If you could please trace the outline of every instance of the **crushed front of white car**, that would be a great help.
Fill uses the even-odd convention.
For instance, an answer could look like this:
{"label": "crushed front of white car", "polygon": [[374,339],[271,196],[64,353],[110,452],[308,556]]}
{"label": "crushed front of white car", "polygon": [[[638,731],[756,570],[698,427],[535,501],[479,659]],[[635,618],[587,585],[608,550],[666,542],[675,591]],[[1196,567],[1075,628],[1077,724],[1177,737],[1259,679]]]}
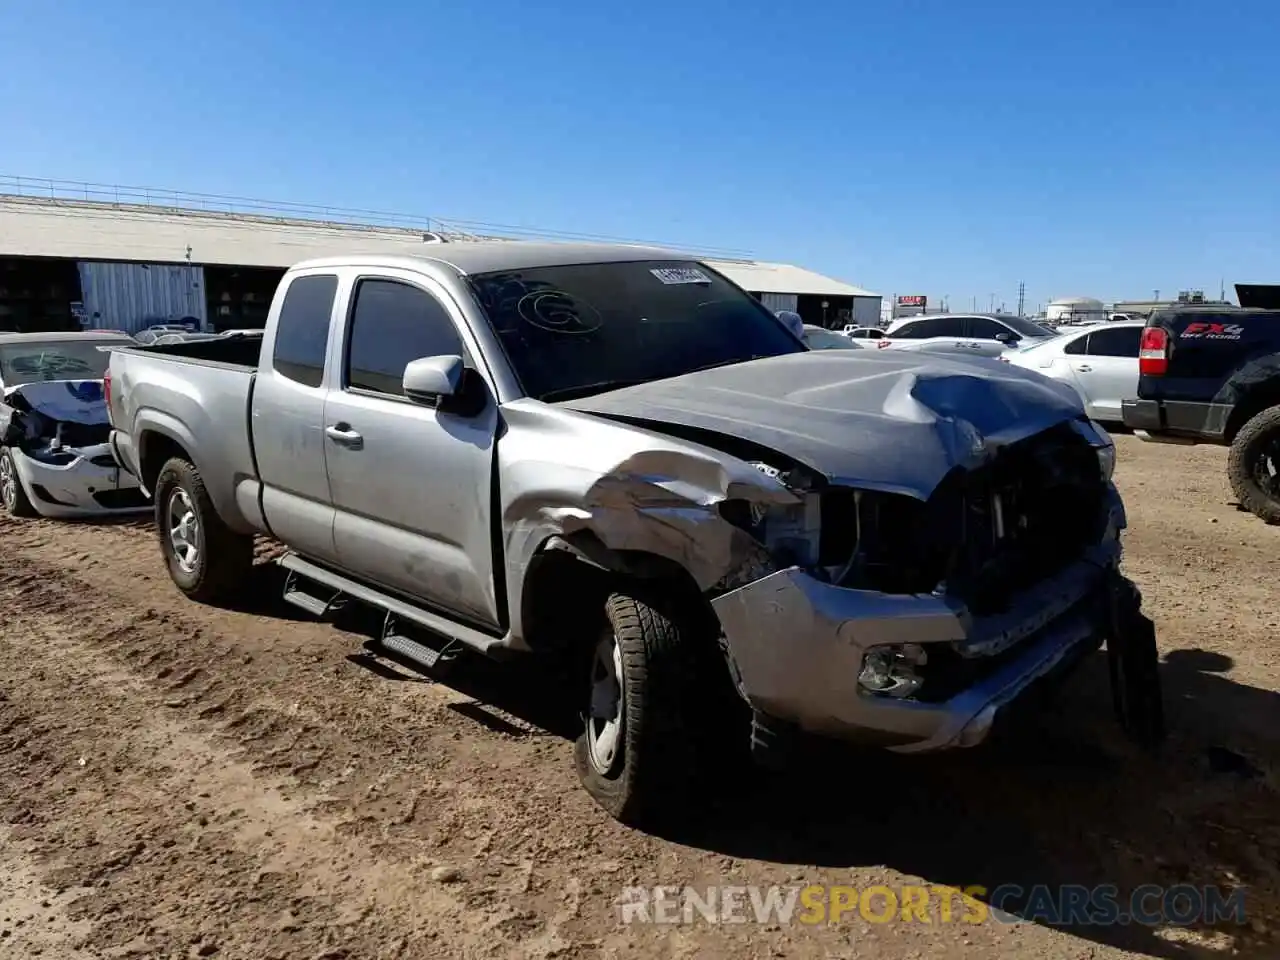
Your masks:
{"label": "crushed front of white car", "polygon": [[133,477],[118,468],[111,455],[106,436],[109,431],[100,381],[45,381],[8,389],[0,406],[5,453],[0,464],[0,497],[10,513],[21,513],[20,504],[29,504],[30,511],[49,518],[73,518],[137,512],[149,509],[149,502]]}

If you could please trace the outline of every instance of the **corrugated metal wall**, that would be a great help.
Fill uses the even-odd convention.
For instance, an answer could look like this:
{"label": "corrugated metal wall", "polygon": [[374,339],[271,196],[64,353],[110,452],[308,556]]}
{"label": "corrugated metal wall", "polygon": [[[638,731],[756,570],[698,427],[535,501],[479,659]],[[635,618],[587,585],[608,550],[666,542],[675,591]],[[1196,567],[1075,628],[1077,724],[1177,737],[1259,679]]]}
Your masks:
{"label": "corrugated metal wall", "polygon": [[201,329],[205,328],[207,311],[202,267],[193,265],[114,263],[110,262],[79,262],[84,308],[90,328],[115,329],[133,333],[155,324],[180,322],[189,317],[199,319]]}
{"label": "corrugated metal wall", "polygon": [[881,318],[882,297],[853,297],[853,322],[858,326],[874,327],[879,325]]}
{"label": "corrugated metal wall", "polygon": [[798,298],[795,294],[761,293],[760,298],[763,305],[775,313],[783,310],[795,312],[798,310]]}

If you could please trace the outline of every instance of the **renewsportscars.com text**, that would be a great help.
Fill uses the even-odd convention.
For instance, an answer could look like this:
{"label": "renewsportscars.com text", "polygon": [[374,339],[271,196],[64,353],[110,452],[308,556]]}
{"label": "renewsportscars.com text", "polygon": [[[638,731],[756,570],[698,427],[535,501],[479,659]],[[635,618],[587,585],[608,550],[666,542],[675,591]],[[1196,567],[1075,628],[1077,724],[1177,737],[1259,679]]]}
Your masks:
{"label": "renewsportscars.com text", "polygon": [[1246,922],[1244,891],[1188,885],[1138,887],[1125,896],[1116,885],[1038,885],[1027,887],[1011,884],[990,888],[979,886],[908,885],[864,887],[832,885],[784,886],[627,887],[616,898],[620,922],[671,924],[702,922],[722,924],[834,924],[855,919],[873,923],[967,924],[1032,922],[1058,926],[1136,924],[1158,926]]}

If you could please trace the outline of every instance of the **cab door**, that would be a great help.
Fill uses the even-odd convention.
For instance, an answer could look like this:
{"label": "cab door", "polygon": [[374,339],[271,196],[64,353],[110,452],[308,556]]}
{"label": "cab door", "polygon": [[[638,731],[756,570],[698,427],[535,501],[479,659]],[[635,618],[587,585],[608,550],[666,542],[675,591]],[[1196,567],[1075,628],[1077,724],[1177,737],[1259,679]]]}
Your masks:
{"label": "cab door", "polygon": [[[501,619],[496,596],[492,528],[492,467],[498,420],[497,405],[472,361],[473,353],[463,335],[466,323],[457,304],[439,283],[410,271],[381,271],[376,275],[354,277],[350,310],[335,353],[339,360],[324,407],[323,422],[330,488],[334,505],[334,540],[339,564],[351,573],[479,626],[498,626]],[[401,389],[406,364],[426,356],[462,356],[477,387],[487,394],[482,411],[463,415],[409,400]]]}

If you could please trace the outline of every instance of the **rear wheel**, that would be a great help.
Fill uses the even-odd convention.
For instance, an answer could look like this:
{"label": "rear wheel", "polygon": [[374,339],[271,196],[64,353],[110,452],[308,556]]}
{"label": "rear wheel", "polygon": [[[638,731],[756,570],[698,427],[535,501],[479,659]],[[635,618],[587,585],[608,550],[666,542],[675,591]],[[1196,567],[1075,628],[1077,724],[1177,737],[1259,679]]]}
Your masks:
{"label": "rear wheel", "polygon": [[8,447],[2,447],[0,451],[0,501],[11,516],[22,518],[35,517],[36,513],[22,485],[12,453]]}
{"label": "rear wheel", "polygon": [[194,600],[209,603],[228,599],[242,584],[252,564],[253,538],[231,531],[216,512],[197,468],[187,460],[176,456],[167,462],[159,473],[154,489],[155,519],[162,551],[172,579],[182,592]]}
{"label": "rear wheel", "polygon": [[1228,463],[1228,477],[1234,493],[1242,506],[1269,524],[1280,524],[1280,405],[1264,410],[1245,423],[1236,436],[1231,446]]}

